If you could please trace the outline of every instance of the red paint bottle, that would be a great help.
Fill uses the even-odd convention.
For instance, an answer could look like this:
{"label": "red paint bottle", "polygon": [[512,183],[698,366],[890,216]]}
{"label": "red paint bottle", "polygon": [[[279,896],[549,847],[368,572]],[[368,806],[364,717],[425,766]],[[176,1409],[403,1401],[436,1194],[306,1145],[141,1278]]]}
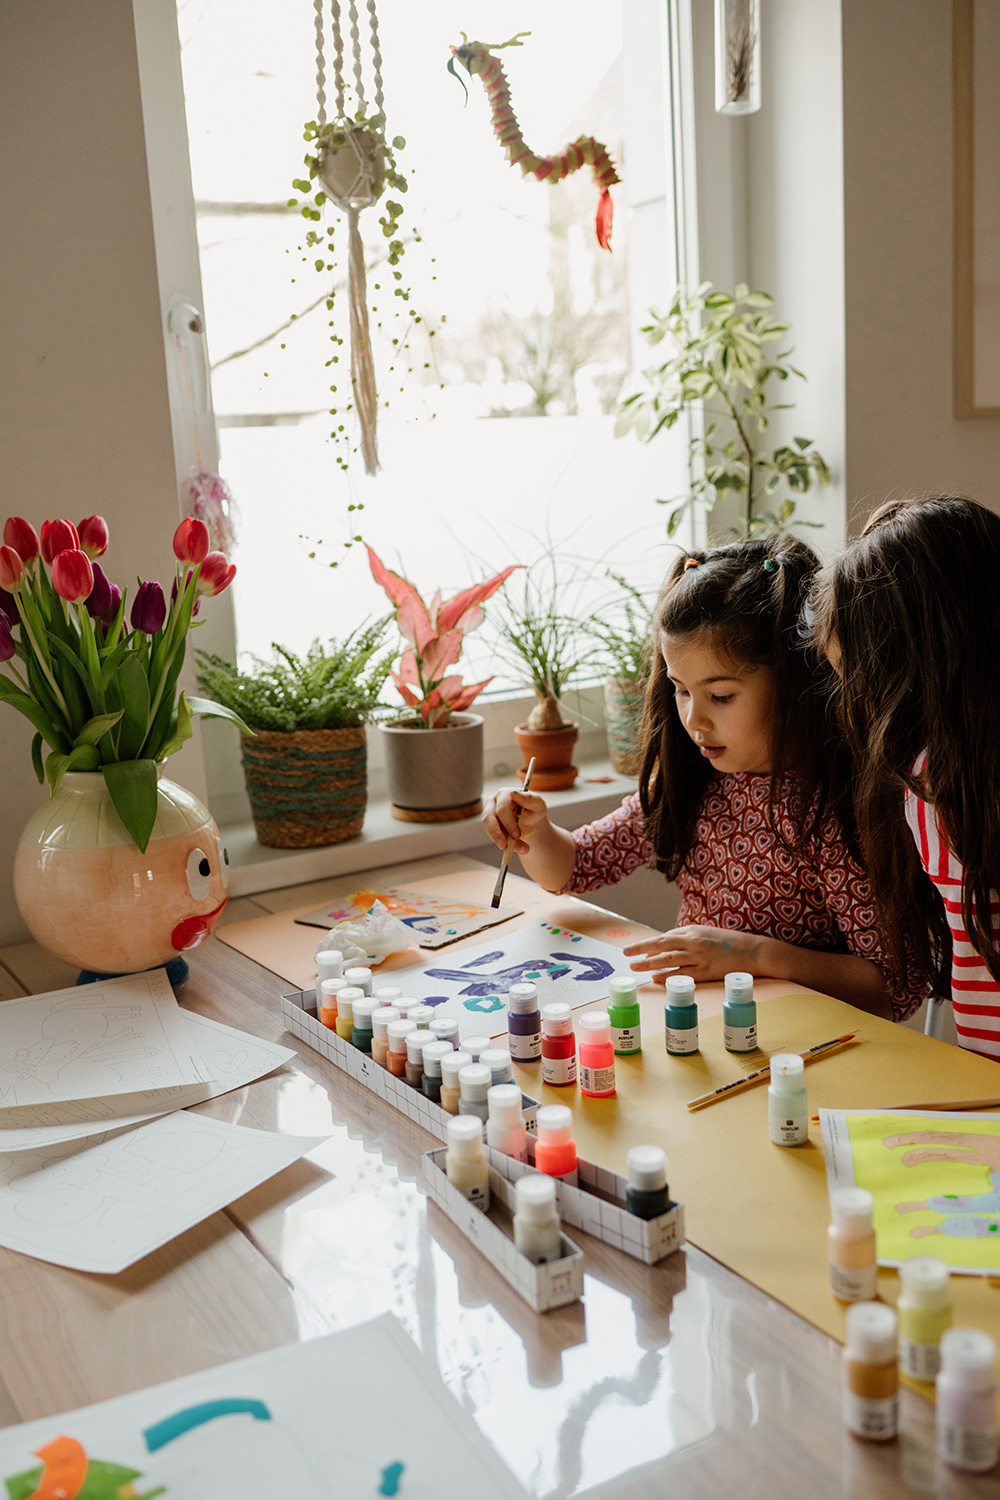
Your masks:
{"label": "red paint bottle", "polygon": [[583,1094],[592,1097],[608,1097],[615,1094],[615,1065],[609,1014],[605,1010],[584,1014],[580,1019],[579,1064],[580,1087]]}
{"label": "red paint bottle", "polygon": [[576,1040],[573,1032],[571,1007],[564,1003],[554,1002],[544,1007],[541,1012],[542,1039],[541,1043],[542,1081],[558,1087],[575,1085],[577,1078]]}

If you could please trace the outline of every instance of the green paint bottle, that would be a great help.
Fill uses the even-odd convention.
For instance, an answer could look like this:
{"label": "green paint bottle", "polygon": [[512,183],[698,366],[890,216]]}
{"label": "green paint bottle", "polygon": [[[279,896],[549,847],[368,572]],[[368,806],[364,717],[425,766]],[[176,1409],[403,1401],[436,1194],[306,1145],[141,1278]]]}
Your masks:
{"label": "green paint bottle", "polygon": [[629,1055],[641,1052],[640,1008],[637,995],[638,981],[630,976],[617,976],[610,979],[609,990],[608,1012],[611,1028],[611,1036],[614,1052],[618,1055]]}

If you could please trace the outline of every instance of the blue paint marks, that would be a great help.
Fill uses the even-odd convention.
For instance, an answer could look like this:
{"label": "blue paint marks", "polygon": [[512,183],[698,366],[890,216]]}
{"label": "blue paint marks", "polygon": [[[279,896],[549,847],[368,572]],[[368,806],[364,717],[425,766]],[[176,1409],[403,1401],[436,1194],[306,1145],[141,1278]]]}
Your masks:
{"label": "blue paint marks", "polygon": [[479,996],[464,1002],[464,1008],[473,1012],[488,1014],[504,1008],[504,1003],[502,999],[494,994],[485,996]]}
{"label": "blue paint marks", "polygon": [[[497,951],[474,961],[464,968],[435,968],[424,971],[427,978],[437,978],[458,986],[457,994],[459,998],[495,998],[498,991],[505,994],[512,984],[521,981],[526,974],[544,970],[554,978],[572,977],[573,982],[598,982],[613,975],[613,965],[601,958],[580,956],[570,953],[556,952],[547,957],[510,965],[488,974],[477,973],[479,965],[504,958],[502,952]],[[489,1009],[503,1008],[501,1001]],[[425,999],[426,1004],[443,1003]]]}
{"label": "blue paint marks", "polygon": [[420,1003],[429,1007],[434,1007],[447,1003],[449,996],[433,996],[423,998]]}
{"label": "blue paint marks", "polygon": [[259,1420],[270,1420],[270,1411],[260,1400],[235,1398],[213,1400],[184,1409],[146,1429],[143,1434],[149,1452],[153,1453],[181,1435],[198,1426],[219,1416],[237,1413],[248,1414]]}
{"label": "blue paint marks", "polygon": [[381,1496],[396,1496],[399,1492],[400,1480],[405,1468],[403,1462],[394,1462],[381,1470],[381,1482],[377,1494]]}

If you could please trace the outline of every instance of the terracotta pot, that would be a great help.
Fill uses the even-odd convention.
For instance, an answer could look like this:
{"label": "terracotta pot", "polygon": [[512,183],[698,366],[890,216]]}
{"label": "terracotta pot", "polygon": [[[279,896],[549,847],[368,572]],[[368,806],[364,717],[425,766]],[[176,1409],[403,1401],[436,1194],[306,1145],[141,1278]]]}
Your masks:
{"label": "terracotta pot", "polygon": [[447,725],[429,730],[415,720],[380,725],[386,757],[386,768],[392,816],[402,821],[419,822],[443,822],[478,816],[482,809],[483,767],[483,717],[472,713],[453,713]]}
{"label": "terracotta pot", "polygon": [[639,774],[639,735],[647,685],[646,681],[609,677],[604,682],[604,695],[606,718],[606,728],[611,763],[619,774],[633,777]]}
{"label": "terracotta pot", "polygon": [[241,741],[244,774],[258,841],[268,847],[293,848],[329,846],[359,836],[367,804],[367,740],[364,726],[351,728],[289,731],[259,731]]}
{"label": "terracotta pot", "polygon": [[53,954],[82,969],[104,974],[136,972],[176,960],[178,954],[198,945],[217,923],[227,899],[228,859],[217,827],[204,805],[188,791],[165,779],[159,780],[156,824],[145,853],[140,851],[116,815],[102,772],[67,773],[54,796],[29,821],[15,852],[14,885],[18,907],[34,938]]}
{"label": "terracotta pot", "polygon": [[572,762],[573,749],[578,738],[578,725],[568,724],[552,730],[532,731],[523,724],[515,727],[514,735],[524,760],[520,773],[523,779],[529,760],[534,756],[535,764],[532,780],[532,790],[545,791],[564,789],[573,785],[579,770]]}

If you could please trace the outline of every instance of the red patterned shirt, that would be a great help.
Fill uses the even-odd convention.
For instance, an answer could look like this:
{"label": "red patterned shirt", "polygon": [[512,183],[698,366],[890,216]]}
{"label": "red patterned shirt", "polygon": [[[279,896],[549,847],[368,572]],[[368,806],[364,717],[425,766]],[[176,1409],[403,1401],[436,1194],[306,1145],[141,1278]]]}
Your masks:
{"label": "red patterned shirt", "polygon": [[[850,854],[838,819],[828,814],[813,845],[805,852],[785,845],[772,829],[769,804],[771,777],[765,773],[713,773],[701,805],[690,850],[676,882],[682,896],[677,925],[694,924],[754,932],[791,945],[829,952],[850,952],[876,963],[887,975],[883,946],[866,873]],[[630,796],[609,816],[574,831],[576,862],[565,893],[582,893],[606,886],[653,862],[654,848],[646,837],[638,793]],[[926,992],[920,981],[911,975],[902,994],[893,996],[893,1020],[903,1020],[918,1008]],[[795,837],[793,792],[789,792],[779,805],[778,827],[790,843]]]}

